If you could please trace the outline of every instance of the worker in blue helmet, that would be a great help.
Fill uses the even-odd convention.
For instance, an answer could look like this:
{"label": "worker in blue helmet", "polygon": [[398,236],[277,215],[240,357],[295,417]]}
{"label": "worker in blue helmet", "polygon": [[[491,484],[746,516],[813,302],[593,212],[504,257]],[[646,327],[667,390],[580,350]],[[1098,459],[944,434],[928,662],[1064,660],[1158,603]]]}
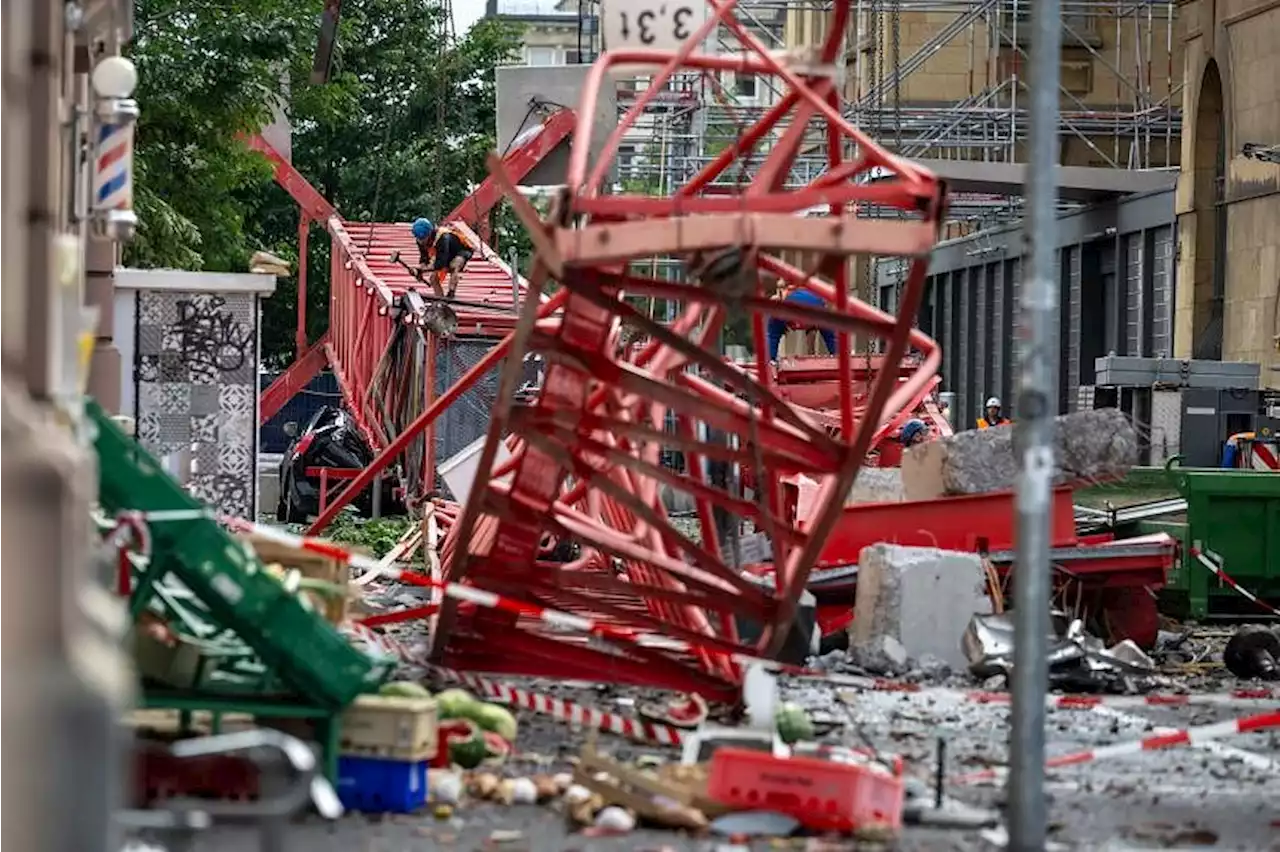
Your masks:
{"label": "worker in blue helmet", "polygon": [[899,440],[902,445],[909,446],[924,443],[929,437],[929,426],[922,420],[914,417],[905,422],[899,430]]}
{"label": "worker in blue helmet", "polygon": [[[767,331],[767,341],[770,361],[776,361],[781,338],[789,330],[801,327],[796,323],[792,323],[780,318],[774,317],[769,320]],[[788,303],[810,307],[825,307],[826,303],[818,296],[806,290],[798,288],[792,290],[784,299]],[[836,335],[829,329],[818,329],[830,354],[836,354]]]}
{"label": "worker in blue helmet", "polygon": [[[418,248],[420,261],[416,273],[419,280],[424,280],[424,276],[430,276],[429,280],[437,296],[451,299],[455,296],[461,273],[473,255],[476,247],[466,233],[447,224],[437,227],[427,218],[418,218],[412,224],[412,233]],[[444,285],[447,279],[447,290]]]}

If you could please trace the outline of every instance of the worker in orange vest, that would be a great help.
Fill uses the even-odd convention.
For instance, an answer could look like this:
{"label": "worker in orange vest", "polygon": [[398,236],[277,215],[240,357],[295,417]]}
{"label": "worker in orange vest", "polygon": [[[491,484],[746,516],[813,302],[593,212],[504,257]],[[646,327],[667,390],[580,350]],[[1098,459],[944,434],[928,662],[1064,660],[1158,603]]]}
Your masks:
{"label": "worker in orange vest", "polygon": [[1012,422],[1002,415],[1002,408],[1000,399],[996,397],[992,397],[986,400],[985,413],[985,417],[978,418],[977,423],[977,428],[984,429],[1007,424]]}
{"label": "worker in orange vest", "polygon": [[[424,280],[425,276],[431,276],[430,282],[438,297],[453,299],[457,289],[461,272],[473,255],[475,248],[465,234],[447,224],[437,227],[429,219],[419,218],[412,224],[412,232],[419,250],[420,262],[417,271],[418,280]],[[447,290],[442,286],[447,278],[448,284]]]}

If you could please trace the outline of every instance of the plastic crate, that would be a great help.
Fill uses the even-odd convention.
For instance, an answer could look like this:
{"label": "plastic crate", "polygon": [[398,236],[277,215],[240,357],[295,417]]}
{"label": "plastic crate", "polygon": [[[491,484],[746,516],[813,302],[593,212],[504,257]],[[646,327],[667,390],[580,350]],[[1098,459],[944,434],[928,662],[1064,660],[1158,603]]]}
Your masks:
{"label": "plastic crate", "polygon": [[379,758],[344,756],[339,758],[337,792],[344,806],[351,810],[372,813],[410,813],[424,806],[428,795],[428,761],[401,761]]}
{"label": "plastic crate", "polygon": [[434,699],[393,696],[366,695],[359,697],[342,715],[340,753],[349,756],[369,756],[407,761],[429,760],[437,754],[437,713]]}
{"label": "plastic crate", "polygon": [[766,753],[722,747],[712,756],[707,792],[713,800],[738,809],[771,810],[790,815],[812,830],[846,832],[872,825],[887,826],[896,829],[901,827],[904,791],[902,778],[876,766],[801,757],[780,758]]}

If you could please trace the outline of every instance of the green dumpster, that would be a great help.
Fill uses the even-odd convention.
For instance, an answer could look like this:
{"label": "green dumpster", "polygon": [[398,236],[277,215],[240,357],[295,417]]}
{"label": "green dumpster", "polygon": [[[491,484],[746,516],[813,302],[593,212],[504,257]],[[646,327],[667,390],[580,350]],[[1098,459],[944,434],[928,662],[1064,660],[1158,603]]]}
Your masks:
{"label": "green dumpster", "polygon": [[1170,616],[1200,620],[1219,618],[1265,618],[1266,612],[1224,583],[1192,553],[1197,547],[1211,556],[1236,583],[1274,605],[1280,605],[1280,474],[1263,471],[1175,468],[1169,471],[1170,481],[1187,502],[1186,522],[1153,519],[1136,523],[1135,534],[1165,532],[1181,540],[1181,553],[1161,595],[1161,610]]}
{"label": "green dumpster", "polygon": [[1181,619],[1266,619],[1267,612],[1218,579],[1193,553],[1197,541],[1238,585],[1276,606],[1280,606],[1280,472],[1169,466],[1165,467],[1134,468],[1124,480],[1076,491],[1077,505],[1094,508],[1136,509],[1181,496],[1186,502],[1186,512],[1172,511],[1142,520],[1122,522],[1115,527],[1117,539],[1164,532],[1180,541],[1179,554],[1160,597],[1160,612]]}

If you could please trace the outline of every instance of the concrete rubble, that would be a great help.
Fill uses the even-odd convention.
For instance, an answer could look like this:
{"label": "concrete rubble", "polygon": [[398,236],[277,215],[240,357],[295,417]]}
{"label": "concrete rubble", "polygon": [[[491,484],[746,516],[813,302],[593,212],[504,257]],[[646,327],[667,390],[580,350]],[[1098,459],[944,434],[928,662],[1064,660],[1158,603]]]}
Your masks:
{"label": "concrete rubble", "polygon": [[[1012,425],[983,430],[971,430],[908,448],[903,454],[901,473],[904,497],[907,501],[936,499],[944,496],[988,493],[1013,489],[1018,466]],[[1058,485],[1076,482],[1106,481],[1122,478],[1138,460],[1139,441],[1137,431],[1127,415],[1116,409],[1096,409],[1059,416],[1053,420],[1053,484]]]}
{"label": "concrete rubble", "polygon": [[878,543],[860,552],[854,619],[851,629],[851,648],[857,656],[883,657],[886,636],[902,648],[905,655],[917,659],[929,655],[957,670],[968,664],[960,642],[973,612],[985,612],[989,607],[985,589],[985,575],[981,559],[977,554]]}
{"label": "concrete rubble", "polygon": [[900,502],[904,501],[903,483],[901,471],[897,468],[881,468],[863,467],[859,471],[845,504]]}

